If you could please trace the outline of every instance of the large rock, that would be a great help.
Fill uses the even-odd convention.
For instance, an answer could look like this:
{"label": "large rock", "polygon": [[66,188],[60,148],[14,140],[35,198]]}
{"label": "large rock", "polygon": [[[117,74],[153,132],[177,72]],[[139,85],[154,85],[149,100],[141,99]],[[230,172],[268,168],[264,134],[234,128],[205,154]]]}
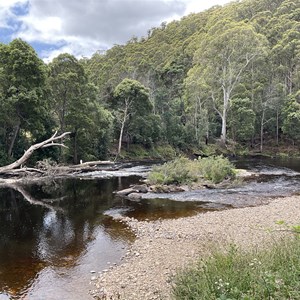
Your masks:
{"label": "large rock", "polygon": [[131,187],[137,192],[140,193],[147,193],[148,191],[148,187],[145,185],[135,185]]}
{"label": "large rock", "polygon": [[131,200],[135,200],[136,201],[141,199],[142,198],[142,194],[140,193],[132,192],[134,193],[130,193],[130,194],[126,196]]}
{"label": "large rock", "polygon": [[116,192],[117,195],[122,196],[126,196],[134,192],[136,192],[136,190],[131,187],[132,188],[129,188],[122,190]]}

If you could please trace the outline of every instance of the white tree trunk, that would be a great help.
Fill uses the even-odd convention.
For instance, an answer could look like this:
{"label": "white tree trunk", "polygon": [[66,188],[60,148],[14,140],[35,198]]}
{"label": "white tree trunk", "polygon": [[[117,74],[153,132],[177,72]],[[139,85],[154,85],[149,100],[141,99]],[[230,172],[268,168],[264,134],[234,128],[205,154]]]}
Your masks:
{"label": "white tree trunk", "polygon": [[119,155],[121,151],[123,135],[124,130],[126,121],[127,121],[128,115],[128,111],[130,103],[129,103],[127,99],[125,102],[125,106],[123,120],[122,119],[120,134],[119,139],[118,150],[117,154]]}
{"label": "white tree trunk", "polygon": [[222,120],[221,138],[221,142],[224,144],[226,144],[227,134],[227,116],[228,106],[230,98],[230,91],[229,91],[225,88],[223,88],[223,110],[221,118]]}

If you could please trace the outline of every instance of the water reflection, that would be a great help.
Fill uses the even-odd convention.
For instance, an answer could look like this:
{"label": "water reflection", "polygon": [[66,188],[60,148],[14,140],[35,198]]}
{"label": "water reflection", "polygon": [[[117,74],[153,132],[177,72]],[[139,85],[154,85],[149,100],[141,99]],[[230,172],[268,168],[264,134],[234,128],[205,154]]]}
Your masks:
{"label": "water reflection", "polygon": [[[86,299],[89,278],[91,269],[100,270],[107,267],[107,260],[115,261],[119,259],[125,246],[134,238],[125,226],[112,220],[108,222],[102,212],[115,205],[121,205],[121,200],[114,197],[112,191],[119,187],[125,188],[132,182],[136,182],[138,178],[125,178],[121,180],[115,179],[106,180],[76,180],[54,181],[32,186],[22,187],[22,192],[17,189],[0,189],[0,290],[3,298],[5,294],[10,295],[11,299],[18,299],[27,295],[28,299]],[[79,290],[68,295],[67,290]],[[49,292],[45,298],[45,291]],[[46,204],[44,207],[39,202]]]}

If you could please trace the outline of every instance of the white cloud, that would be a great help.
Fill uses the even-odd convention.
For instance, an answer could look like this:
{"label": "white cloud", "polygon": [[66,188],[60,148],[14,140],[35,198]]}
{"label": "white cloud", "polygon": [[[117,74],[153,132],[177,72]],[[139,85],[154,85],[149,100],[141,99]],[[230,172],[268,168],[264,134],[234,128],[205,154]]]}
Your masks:
{"label": "white cloud", "polygon": [[0,28],[11,28],[13,27],[11,23],[10,25],[10,20],[11,20],[17,17],[13,11],[13,8],[17,6],[23,5],[27,3],[27,0],[3,0],[1,1],[0,2]]}
{"label": "white cloud", "polygon": [[148,29],[158,25],[167,18],[183,15],[186,8],[184,0],[88,0],[84,1],[80,0],[30,0],[30,6],[29,13],[19,18],[23,24],[13,37],[19,37],[30,42],[39,42],[51,44],[61,43],[65,45],[62,48],[43,52],[42,55],[49,58],[62,52],[67,51],[75,56],[79,54],[88,56],[100,49],[106,49],[115,44],[124,43],[133,36],[141,36],[146,35]]}
{"label": "white cloud", "polygon": [[[75,0],[0,0],[0,28],[9,26],[9,20],[19,21],[18,30],[14,32],[13,38],[19,37],[29,42],[49,45],[48,49],[39,50],[40,55],[48,61],[59,54],[65,52],[72,54],[78,57],[83,56],[90,56],[98,50],[106,49],[115,44],[120,44],[126,42],[133,36],[141,37],[146,35],[147,31],[153,27],[157,27],[164,21],[169,21],[173,19],[177,19],[186,14],[192,12],[197,12],[208,8],[214,5],[227,3],[229,0],[211,0],[207,1],[191,0]],[[25,5],[28,11],[16,14],[12,8],[21,5]]]}

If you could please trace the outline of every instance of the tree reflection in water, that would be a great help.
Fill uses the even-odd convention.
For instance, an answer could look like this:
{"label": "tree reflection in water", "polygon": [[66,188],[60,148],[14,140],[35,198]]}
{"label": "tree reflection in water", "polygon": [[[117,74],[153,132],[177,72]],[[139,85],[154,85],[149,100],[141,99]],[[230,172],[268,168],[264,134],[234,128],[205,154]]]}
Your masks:
{"label": "tree reflection in water", "polygon": [[[121,205],[120,200],[115,198],[112,193],[121,182],[116,178],[108,180],[65,180],[55,181],[23,187],[4,188],[0,190],[0,295],[6,293],[16,298],[27,293],[38,276],[45,269],[50,267],[65,268],[75,267],[80,259],[85,255],[90,244],[102,234],[103,243],[115,243],[116,258],[120,256],[118,251],[128,243],[132,237],[124,226],[111,220],[107,222],[108,217],[103,215],[104,211],[116,205]],[[132,179],[126,178],[122,181],[125,188],[129,185]],[[101,257],[105,265],[107,261],[105,257]],[[114,226],[117,234],[108,235],[115,231]],[[117,242],[113,241],[117,235]],[[97,260],[96,256],[93,260]]]}

